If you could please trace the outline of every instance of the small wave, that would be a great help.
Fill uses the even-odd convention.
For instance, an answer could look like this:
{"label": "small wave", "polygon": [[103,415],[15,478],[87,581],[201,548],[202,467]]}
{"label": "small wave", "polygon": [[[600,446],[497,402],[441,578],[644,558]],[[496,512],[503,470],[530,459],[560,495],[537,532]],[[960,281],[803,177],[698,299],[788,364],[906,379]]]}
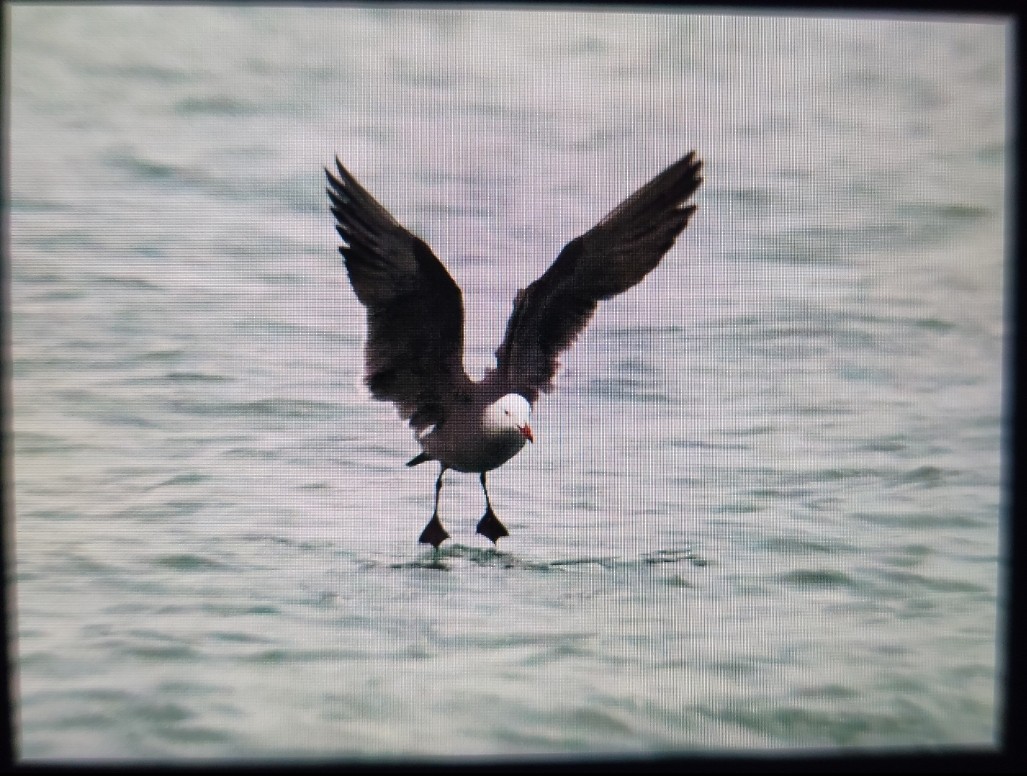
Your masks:
{"label": "small wave", "polygon": [[651,403],[667,405],[674,404],[674,400],[665,393],[653,390],[652,381],[636,376],[642,373],[632,373],[631,377],[597,377],[589,380],[589,392],[606,399],[632,402]]}
{"label": "small wave", "polygon": [[26,197],[16,198],[11,199],[9,206],[9,210],[13,213],[52,213],[67,210],[67,206],[60,202],[52,200],[27,198]]}
{"label": "small wave", "polygon": [[173,410],[180,412],[196,415],[225,416],[232,417],[245,416],[269,418],[298,418],[330,416],[340,411],[339,405],[323,402],[294,399],[271,398],[248,401],[173,401]]}
{"label": "small wave", "polygon": [[495,548],[480,548],[454,543],[435,550],[427,550],[421,555],[409,561],[382,563],[371,560],[357,562],[360,567],[367,569],[385,566],[391,569],[428,569],[451,571],[456,563],[463,562],[479,566],[553,573],[585,566],[591,566],[611,570],[683,563],[700,568],[707,566],[709,562],[690,549],[666,549],[644,554],[637,558],[627,559],[610,556],[587,556],[543,561],[522,558]]}
{"label": "small wave", "polygon": [[255,104],[228,95],[222,96],[185,98],[175,103],[173,109],[177,114],[186,116],[205,115],[228,116],[237,116],[260,113],[261,109]]}
{"label": "small wave", "polygon": [[761,707],[736,705],[714,712],[712,716],[775,740],[792,744],[850,746],[856,744],[884,743],[888,741],[945,740],[944,732],[935,717],[923,709],[911,707],[892,712],[861,713],[843,708],[825,711],[789,706],[772,707],[765,704]]}
{"label": "small wave", "polygon": [[863,449],[875,452],[898,452],[907,449],[908,442],[906,437],[899,435],[893,435],[869,440],[864,443]]}
{"label": "small wave", "polygon": [[691,549],[682,549],[678,550],[659,550],[642,556],[640,562],[647,565],[670,563],[677,563],[686,562],[696,566],[703,567],[707,565],[707,561],[699,556]]}
{"label": "small wave", "polygon": [[138,178],[149,180],[166,181],[182,177],[182,171],[174,165],[145,159],[129,154],[119,154],[111,154],[106,161],[109,165],[125,171]]}
{"label": "small wave", "polygon": [[814,474],[812,480],[820,482],[832,482],[852,479],[867,478],[877,476],[880,474],[874,470],[852,467],[833,467],[820,470]]}
{"label": "small wave", "polygon": [[244,658],[245,662],[268,664],[312,663],[328,664],[357,659],[365,659],[372,656],[362,651],[337,648],[305,649],[271,648],[257,652]]}
{"label": "small wave", "polygon": [[854,587],[855,583],[851,578],[842,572],[826,569],[817,569],[815,570],[796,570],[780,575],[779,580],[784,584],[804,589],[828,589],[842,587]]}
{"label": "small wave", "polygon": [[206,727],[184,727],[171,725],[159,728],[154,731],[156,735],[167,740],[193,744],[204,743],[215,744],[229,742],[233,740],[231,733]]}
{"label": "small wave", "polygon": [[223,570],[231,568],[231,566],[207,557],[189,553],[160,556],[153,562],[157,565],[166,568],[179,571],[218,570]]}
{"label": "small wave", "polygon": [[883,525],[887,526],[900,525],[910,529],[974,528],[978,528],[981,521],[972,516],[957,514],[937,514],[926,512],[918,512],[898,511],[893,513],[879,512],[856,512],[852,518],[874,525]]}
{"label": "small wave", "polygon": [[859,694],[856,690],[839,684],[825,684],[797,689],[794,693],[796,697],[827,700],[847,700],[859,697]]}
{"label": "small wave", "polygon": [[140,358],[153,361],[167,361],[177,359],[185,354],[184,349],[166,349],[149,351],[143,354]]}
{"label": "small wave", "polygon": [[958,593],[974,595],[989,595],[992,591],[985,587],[972,583],[951,578],[931,577],[910,572],[898,571],[890,571],[881,574],[882,577],[890,582],[896,583],[907,589],[914,588],[932,592],[947,593]]}
{"label": "small wave", "polygon": [[271,604],[234,605],[230,604],[212,604],[209,603],[201,605],[200,610],[205,613],[223,617],[246,616],[254,615],[269,616],[276,616],[282,613],[280,608]]}
{"label": "small wave", "polygon": [[197,473],[188,473],[186,474],[177,475],[149,487],[143,488],[144,491],[150,491],[169,486],[199,484],[210,480],[211,476]]}
{"label": "small wave", "polygon": [[[455,543],[435,550],[429,550],[413,560],[387,564],[389,568],[395,569],[418,568],[451,571],[453,561],[466,561],[474,565],[504,568],[517,568],[541,571],[552,571],[550,564],[522,560],[513,555],[494,548],[477,548]],[[380,564],[374,562],[363,564],[366,569]]]}
{"label": "small wave", "polygon": [[216,631],[206,634],[213,640],[222,642],[244,644],[265,644],[270,642],[271,640],[267,638],[243,632],[235,631]]}
{"label": "small wave", "polygon": [[777,536],[768,538],[757,543],[759,548],[770,552],[806,556],[814,554],[834,555],[840,552],[851,552],[856,549],[850,544],[835,541],[829,542],[820,542],[789,536]]}
{"label": "small wave", "polygon": [[226,382],[235,380],[235,378],[220,375],[195,372],[169,372],[161,378],[154,378],[154,379],[172,382],[197,382],[201,383],[210,382]]}
{"label": "small wave", "polygon": [[946,471],[937,467],[928,465],[924,465],[898,475],[893,478],[895,483],[904,484],[914,484],[921,485],[925,487],[936,487],[941,484],[947,473]]}
{"label": "small wave", "polygon": [[201,659],[201,655],[194,649],[186,645],[173,645],[153,645],[129,647],[124,649],[123,653],[129,656],[146,660],[167,661],[186,661],[194,663]]}
{"label": "small wave", "polygon": [[97,65],[88,65],[83,68],[87,74],[101,77],[118,79],[122,78],[152,81],[162,84],[182,83],[194,76],[183,69],[140,63],[133,64]]}
{"label": "small wave", "polygon": [[98,285],[120,288],[136,291],[164,291],[162,287],[149,281],[139,278],[97,274],[88,277],[87,282]]}

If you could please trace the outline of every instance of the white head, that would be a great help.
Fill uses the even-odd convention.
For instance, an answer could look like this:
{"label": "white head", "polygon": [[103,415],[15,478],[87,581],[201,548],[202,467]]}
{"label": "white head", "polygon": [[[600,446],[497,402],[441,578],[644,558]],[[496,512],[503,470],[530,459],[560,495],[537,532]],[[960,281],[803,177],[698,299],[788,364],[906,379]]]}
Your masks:
{"label": "white head", "polygon": [[519,434],[529,441],[534,442],[533,434],[529,424],[531,405],[522,395],[512,393],[504,396],[486,408],[484,414],[484,429],[490,434],[500,435],[509,434]]}

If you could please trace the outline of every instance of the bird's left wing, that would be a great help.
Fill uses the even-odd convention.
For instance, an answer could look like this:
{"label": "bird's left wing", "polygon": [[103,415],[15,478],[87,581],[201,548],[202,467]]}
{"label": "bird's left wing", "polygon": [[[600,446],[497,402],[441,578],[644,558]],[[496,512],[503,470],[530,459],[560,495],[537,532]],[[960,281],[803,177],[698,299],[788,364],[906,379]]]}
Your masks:
{"label": "bird's left wing", "polygon": [[558,366],[557,356],[570,345],[591,319],[599,301],[612,297],[634,286],[654,269],[687,225],[697,206],[687,203],[702,181],[700,174],[702,164],[693,151],[665,170],[629,197],[591,229],[567,244],[547,271],[532,284],[518,292],[502,344],[496,353],[497,367],[492,377],[507,390],[520,393],[534,403],[540,391],[549,391]]}
{"label": "bird's left wing", "polygon": [[404,419],[418,432],[444,420],[452,404],[467,394],[470,383],[463,366],[463,307],[461,291],[427,244],[400,225],[353,177],[336,158],[337,173],[325,170],[328,180],[327,192],[342,244],[340,248],[355,295],[367,309],[368,337],[365,352],[365,381],[374,398],[393,402]]}

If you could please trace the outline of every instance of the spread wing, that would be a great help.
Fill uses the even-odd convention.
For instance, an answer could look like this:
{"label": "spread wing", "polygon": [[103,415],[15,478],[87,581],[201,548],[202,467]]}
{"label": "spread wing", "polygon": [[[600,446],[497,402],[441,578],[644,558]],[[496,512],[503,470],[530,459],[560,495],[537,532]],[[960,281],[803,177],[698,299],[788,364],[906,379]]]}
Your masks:
{"label": "spread wing", "polygon": [[570,345],[591,319],[598,302],[618,294],[637,284],[654,269],[687,225],[697,205],[687,203],[702,182],[700,175],[702,163],[692,152],[665,170],[629,197],[591,229],[567,244],[547,271],[528,287],[518,292],[503,342],[496,353],[497,365],[495,377],[509,390],[520,393],[533,403],[541,391],[549,392],[558,366],[557,356]]}
{"label": "spread wing", "polygon": [[326,169],[328,183],[327,192],[342,244],[340,249],[354,292],[367,310],[368,336],[365,352],[365,381],[374,398],[393,402],[404,419],[418,432],[442,421],[453,404],[464,397],[471,383],[463,368],[463,307],[461,291],[428,245],[400,225],[352,176],[336,158],[337,175]]}

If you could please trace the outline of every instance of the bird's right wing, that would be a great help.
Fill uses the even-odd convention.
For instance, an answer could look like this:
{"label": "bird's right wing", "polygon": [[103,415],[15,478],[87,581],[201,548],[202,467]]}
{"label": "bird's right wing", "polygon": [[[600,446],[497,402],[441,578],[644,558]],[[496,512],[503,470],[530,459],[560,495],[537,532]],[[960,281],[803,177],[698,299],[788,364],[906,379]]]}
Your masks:
{"label": "bird's right wing", "polygon": [[368,336],[365,352],[365,381],[375,399],[391,401],[415,430],[421,431],[444,420],[452,404],[466,394],[470,383],[463,366],[463,307],[461,291],[428,245],[400,225],[353,177],[336,158],[337,174],[325,169],[328,180],[327,192],[343,244],[340,249],[354,292],[367,310]]}
{"label": "bird's right wing", "polygon": [[591,319],[599,301],[612,297],[634,286],[654,269],[687,225],[697,206],[687,203],[702,182],[700,175],[702,163],[692,152],[662,172],[629,197],[591,229],[565,246],[555,261],[541,277],[517,294],[503,342],[496,353],[497,366],[493,376],[506,390],[520,393],[533,403],[540,391],[549,391],[558,366],[557,356],[570,345]]}

